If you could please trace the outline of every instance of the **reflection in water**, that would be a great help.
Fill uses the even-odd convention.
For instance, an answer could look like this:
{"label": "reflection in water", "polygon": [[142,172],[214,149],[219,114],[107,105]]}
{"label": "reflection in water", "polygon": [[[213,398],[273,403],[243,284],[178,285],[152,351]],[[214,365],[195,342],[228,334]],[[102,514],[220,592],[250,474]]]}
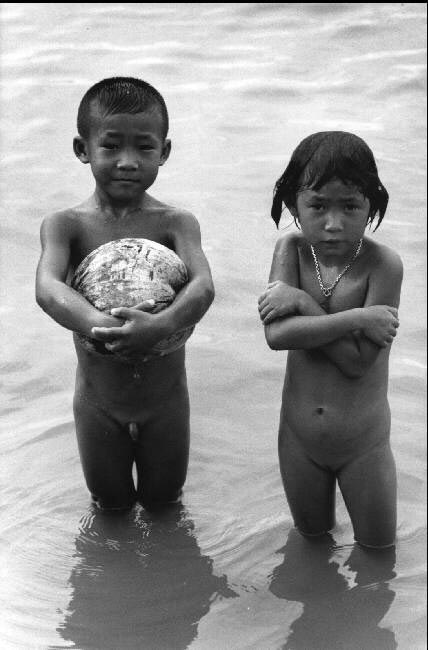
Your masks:
{"label": "reflection in water", "polygon": [[359,650],[363,649],[390,650],[398,647],[392,630],[378,627],[388,611],[394,598],[394,593],[389,588],[388,581],[395,577],[395,548],[381,551],[367,550],[355,545],[345,565],[346,569],[354,573],[354,585],[350,588],[346,578],[338,572],[338,563],[332,561],[335,548],[331,535],[307,541],[296,530],[292,530],[285,546],[280,552],[284,554],[284,562],[273,571],[270,591],[279,598],[300,602],[304,605],[302,614],[291,626],[284,650]]}
{"label": "reflection in water", "polygon": [[228,586],[225,577],[214,577],[212,570],[212,559],[202,555],[193,533],[194,526],[180,504],[151,516],[141,509],[120,515],[107,515],[93,509],[87,515],[76,540],[76,563],[70,578],[73,594],[63,623],[58,631],[65,640],[71,641],[80,649],[126,650],[138,648],[162,650],[186,648],[196,636],[198,621],[209,611],[210,603],[217,594],[227,598],[237,596]]}

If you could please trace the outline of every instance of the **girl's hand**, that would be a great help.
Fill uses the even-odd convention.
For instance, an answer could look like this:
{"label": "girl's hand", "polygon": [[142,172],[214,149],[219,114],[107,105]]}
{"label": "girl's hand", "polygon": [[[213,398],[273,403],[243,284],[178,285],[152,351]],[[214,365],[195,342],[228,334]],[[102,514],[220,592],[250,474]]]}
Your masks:
{"label": "girl's hand", "polygon": [[276,281],[268,284],[266,291],[260,297],[258,301],[258,308],[261,320],[265,326],[276,319],[294,314],[299,313],[299,306],[302,294],[301,290],[291,286],[281,281]]}
{"label": "girl's hand", "polygon": [[366,337],[368,338],[380,347],[384,348],[392,343],[399,327],[398,312],[396,308],[385,305],[376,305],[368,307],[362,308],[363,316],[363,324],[362,329]]}

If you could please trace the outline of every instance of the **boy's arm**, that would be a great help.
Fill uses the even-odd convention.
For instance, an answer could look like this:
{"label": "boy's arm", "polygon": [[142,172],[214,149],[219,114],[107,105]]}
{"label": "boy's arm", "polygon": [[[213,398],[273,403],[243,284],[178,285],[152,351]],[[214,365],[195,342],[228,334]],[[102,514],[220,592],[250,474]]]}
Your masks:
{"label": "boy's arm", "polygon": [[195,217],[189,213],[180,213],[174,220],[170,230],[170,235],[173,241],[176,252],[186,266],[188,274],[188,282],[178,294],[173,302],[168,307],[157,313],[147,314],[136,309],[122,308],[117,308],[111,311],[115,316],[127,320],[123,327],[103,328],[97,328],[92,331],[92,336],[97,339],[106,343],[108,348],[112,351],[132,354],[139,351],[148,349],[158,341],[172,334],[193,326],[200,320],[208,309],[214,298],[214,288],[209,266],[201,246],[201,238],[199,225]]}
{"label": "boy's arm", "polygon": [[107,327],[121,324],[120,320],[98,310],[89,303],[83,296],[66,284],[69,269],[73,236],[73,226],[70,217],[65,213],[59,213],[49,216],[43,221],[40,234],[41,238],[42,251],[37,270],[36,281],[36,300],[40,307],[59,324],[68,329],[90,337],[92,327],[99,326]]}
{"label": "boy's arm", "polygon": [[[298,262],[295,236],[279,241],[274,256],[270,280],[281,280],[273,291],[290,298],[286,303],[290,317],[273,320],[266,325],[265,333],[268,344],[274,349],[311,349],[318,348],[345,374],[350,377],[362,376],[367,368],[374,363],[381,348],[391,342],[398,324],[395,305],[398,305],[402,273],[401,263],[398,256],[389,251],[384,260],[380,260],[372,274],[364,307],[327,315],[317,302],[305,292],[296,288],[298,281]],[[286,282],[295,283],[290,287]],[[276,310],[284,312],[283,307]],[[265,306],[266,299],[261,304]]]}
{"label": "boy's arm", "polygon": [[204,315],[214,299],[214,287],[208,262],[202,249],[200,228],[197,220],[191,213],[183,212],[177,218],[177,225],[171,229],[175,251],[186,266],[188,274],[188,282],[178,294],[173,302],[169,307],[158,315],[168,323],[172,333],[185,329],[196,324]]}

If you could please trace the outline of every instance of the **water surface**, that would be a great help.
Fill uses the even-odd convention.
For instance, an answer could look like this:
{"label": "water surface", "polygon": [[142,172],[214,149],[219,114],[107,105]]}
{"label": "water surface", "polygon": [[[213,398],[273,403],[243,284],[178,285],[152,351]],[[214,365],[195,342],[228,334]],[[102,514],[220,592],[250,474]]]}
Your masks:
{"label": "water surface", "polygon": [[[2,180],[1,254],[2,388],[0,455],[3,467],[0,533],[2,556],[0,647],[12,650],[81,649],[304,650],[425,648],[425,252],[426,248],[425,141],[425,6],[421,3],[116,3],[6,3],[1,6]],[[78,103],[86,89],[101,78],[118,74],[142,77],[160,89],[169,107],[173,150],[152,191],[159,199],[193,211],[199,219],[217,290],[217,300],[188,343],[188,370],[192,404],[192,443],[189,473],[182,506],[157,519],[138,509],[121,518],[107,518],[91,509],[77,454],[71,408],[75,359],[70,334],[51,321],[34,303],[34,275],[39,253],[38,231],[44,214],[81,202],[93,189],[89,170],[75,159],[71,147]],[[266,281],[277,233],[269,217],[272,188],[296,144],[311,132],[327,129],[351,130],[367,140],[375,153],[382,179],[391,196],[387,217],[373,237],[399,251],[405,266],[400,330],[391,355],[390,397],[393,416],[392,437],[399,477],[398,548],[378,558],[354,546],[349,518],[339,497],[338,525],[331,537],[311,546],[294,532],[278,471],[276,435],[286,354],[267,349],[255,306]],[[293,227],[286,217],[280,228]]]}

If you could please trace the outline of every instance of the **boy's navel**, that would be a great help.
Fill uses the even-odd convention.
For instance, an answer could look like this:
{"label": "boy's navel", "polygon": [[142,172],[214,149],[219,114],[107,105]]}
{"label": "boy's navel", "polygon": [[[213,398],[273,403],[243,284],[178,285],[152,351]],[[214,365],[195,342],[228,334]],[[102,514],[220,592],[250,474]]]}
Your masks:
{"label": "boy's navel", "polygon": [[324,408],[320,406],[316,408],[316,413],[321,415],[322,413],[323,415],[324,409]]}

